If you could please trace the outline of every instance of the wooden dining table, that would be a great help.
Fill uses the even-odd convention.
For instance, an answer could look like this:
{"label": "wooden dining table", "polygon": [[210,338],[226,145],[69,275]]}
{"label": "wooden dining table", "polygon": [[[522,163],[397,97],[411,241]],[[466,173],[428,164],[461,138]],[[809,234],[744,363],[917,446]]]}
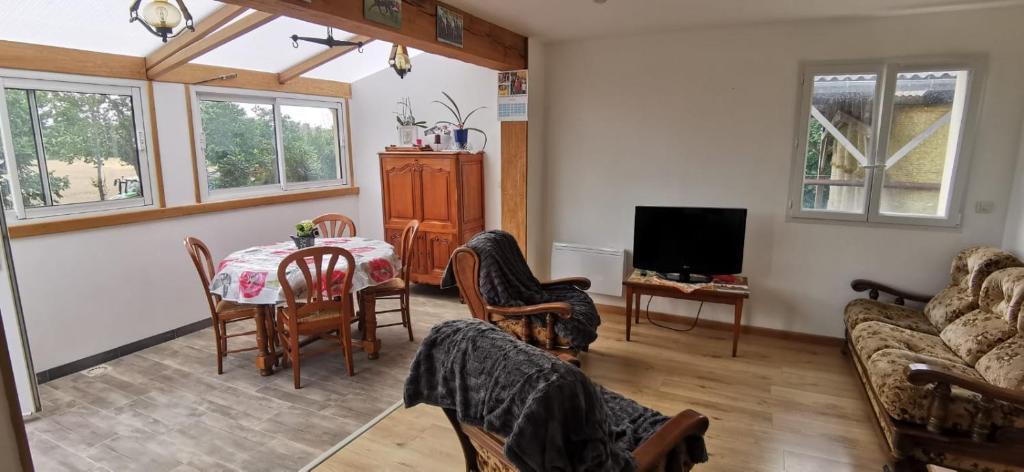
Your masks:
{"label": "wooden dining table", "polygon": [[[251,247],[231,253],[218,264],[217,271],[211,283],[210,292],[225,300],[237,303],[258,306],[256,319],[257,345],[256,365],[261,375],[271,375],[279,357],[275,348],[275,316],[277,307],[284,303],[284,296],[281,284],[277,276],[279,265],[284,258],[297,250],[292,241]],[[348,302],[354,302],[354,295],[364,288],[384,282],[398,275],[401,265],[396,248],[384,241],[355,237],[317,238],[316,245],[338,247],[348,250],[353,256],[356,266],[352,275],[352,290],[345,296],[352,297]],[[354,343],[356,347],[365,351],[370,359],[378,359],[381,345],[376,336],[376,315],[371,313],[361,313],[363,329],[359,340]],[[289,284],[298,294],[305,290],[305,282],[296,265],[292,265],[286,276]],[[336,271],[348,271],[345,261],[339,261]]]}

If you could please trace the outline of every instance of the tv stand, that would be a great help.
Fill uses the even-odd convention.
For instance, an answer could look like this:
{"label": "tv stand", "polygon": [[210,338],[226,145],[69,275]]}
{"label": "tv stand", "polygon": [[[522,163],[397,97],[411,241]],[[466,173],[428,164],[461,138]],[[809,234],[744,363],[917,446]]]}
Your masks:
{"label": "tv stand", "polygon": [[730,290],[713,285],[709,287],[686,290],[671,283],[651,279],[653,275],[668,281],[668,279],[652,271],[634,270],[623,282],[626,295],[626,334],[625,338],[627,342],[631,340],[631,332],[632,324],[640,324],[641,304],[641,297],[645,295],[729,305],[734,306],[734,314],[732,348],[732,358],[737,356],[738,344],[741,328],[742,314],[745,300],[750,296],[748,283],[744,277],[743,286],[734,286]]}
{"label": "tv stand", "polygon": [[712,281],[712,277],[698,274],[676,273],[660,273],[652,271],[641,270],[641,275],[647,276],[648,275],[654,275],[667,280],[683,283],[708,283]]}

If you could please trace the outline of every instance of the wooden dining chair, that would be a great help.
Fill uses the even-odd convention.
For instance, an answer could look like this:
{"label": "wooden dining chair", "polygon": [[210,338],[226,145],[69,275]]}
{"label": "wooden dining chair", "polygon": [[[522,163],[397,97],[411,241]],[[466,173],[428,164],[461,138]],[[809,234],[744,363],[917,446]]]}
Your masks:
{"label": "wooden dining chair", "polygon": [[217,375],[223,374],[223,360],[227,354],[255,350],[257,346],[228,350],[228,339],[256,334],[256,330],[228,334],[227,329],[229,324],[251,319],[256,319],[258,313],[263,307],[252,305],[244,305],[224,300],[220,297],[210,292],[211,281],[215,274],[212,256],[210,250],[200,239],[193,237],[186,237],[183,243],[198,273],[204,294],[209,305],[215,337],[217,356]]}
{"label": "wooden dining chair", "polygon": [[[362,316],[371,313],[375,315],[398,312],[402,314],[399,322],[384,324],[376,324],[377,328],[396,326],[403,326],[407,329],[409,341],[413,341],[414,337],[411,324],[410,307],[410,285],[409,276],[412,262],[415,257],[414,248],[416,235],[420,224],[418,220],[410,220],[403,229],[400,243],[399,254],[402,264],[397,276],[383,283],[365,288],[359,292],[359,302]],[[397,300],[400,308],[378,311],[376,309],[376,303],[380,300]]]}
{"label": "wooden dining chair", "polygon": [[320,237],[330,238],[343,237],[347,228],[349,231],[349,237],[356,237],[356,227],[353,221],[349,218],[340,214],[329,213],[318,216],[312,220],[313,225],[318,228]]}
{"label": "wooden dining chair", "polygon": [[[300,358],[337,350],[332,347],[301,353],[299,348],[319,339],[337,341],[341,346],[348,375],[354,375],[352,348],[351,324],[354,318],[352,298],[350,294],[352,282],[352,269],[356,265],[350,252],[342,248],[325,246],[318,246],[297,251],[284,258],[279,265],[278,276],[285,298],[285,305],[277,309],[277,333],[284,351],[284,358],[291,364],[295,389],[300,388]],[[298,294],[288,279],[288,272],[291,266],[295,266],[295,271],[301,275],[305,288]],[[345,263],[344,267],[339,267],[339,262]]]}

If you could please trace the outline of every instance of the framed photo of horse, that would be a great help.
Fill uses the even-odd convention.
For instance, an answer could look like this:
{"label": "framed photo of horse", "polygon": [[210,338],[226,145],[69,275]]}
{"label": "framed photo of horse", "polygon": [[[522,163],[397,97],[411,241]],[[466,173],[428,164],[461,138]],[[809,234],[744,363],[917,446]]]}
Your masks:
{"label": "framed photo of horse", "polygon": [[368,20],[396,28],[401,28],[401,8],[402,0],[364,0],[364,17]]}
{"label": "framed photo of horse", "polygon": [[437,5],[436,24],[437,41],[461,48],[463,47],[463,38],[464,28],[463,15],[460,13],[440,4]]}

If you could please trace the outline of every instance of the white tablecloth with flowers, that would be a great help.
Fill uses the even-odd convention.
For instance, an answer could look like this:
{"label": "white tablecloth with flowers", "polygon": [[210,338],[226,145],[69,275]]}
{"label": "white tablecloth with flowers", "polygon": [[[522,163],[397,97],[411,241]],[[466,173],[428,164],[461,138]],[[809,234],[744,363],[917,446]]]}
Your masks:
{"label": "white tablecloth with flowers", "polygon": [[[284,258],[297,250],[293,242],[289,241],[244,249],[230,254],[219,264],[209,291],[228,301],[249,304],[276,304],[284,302],[284,295],[277,276],[278,267]],[[317,238],[316,245],[340,247],[349,251],[353,256],[356,266],[352,282],[353,293],[367,287],[381,283],[396,276],[400,268],[400,260],[393,246],[383,241],[354,237],[344,238]],[[292,263],[288,273],[289,283],[297,293],[303,292],[304,280],[297,266]],[[340,258],[335,267],[335,274],[347,272],[347,262]],[[327,269],[328,258],[324,258],[324,270]]]}

